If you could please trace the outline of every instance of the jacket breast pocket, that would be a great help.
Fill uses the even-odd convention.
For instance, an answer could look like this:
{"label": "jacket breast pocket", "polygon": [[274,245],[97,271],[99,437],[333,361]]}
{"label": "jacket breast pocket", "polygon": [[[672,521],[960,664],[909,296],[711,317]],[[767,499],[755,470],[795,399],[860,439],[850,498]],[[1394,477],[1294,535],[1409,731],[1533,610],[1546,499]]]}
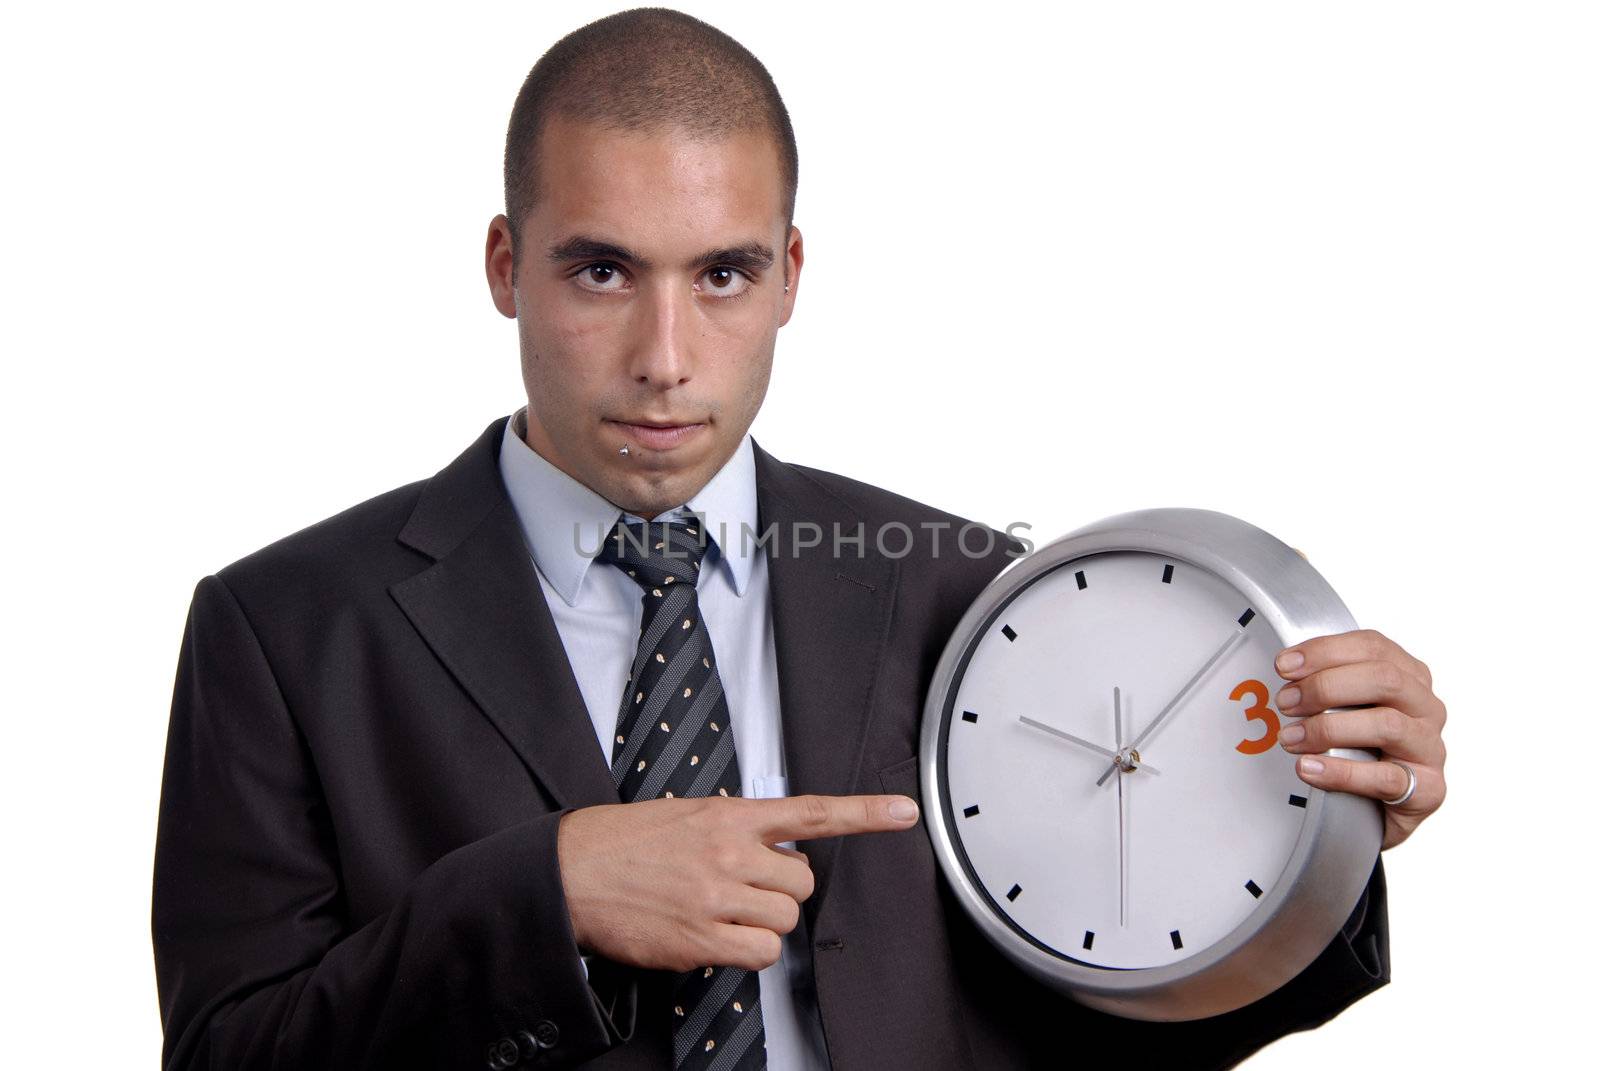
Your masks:
{"label": "jacket breast pocket", "polygon": [[919,758],[914,755],[880,769],[878,776],[884,792],[909,796],[918,802],[919,808],[921,807]]}
{"label": "jacket breast pocket", "polygon": [[935,865],[920,786],[919,760],[915,755],[893,763],[879,770],[878,778],[884,792],[907,796],[917,802],[919,811],[916,823],[908,829],[880,835],[892,848],[897,858],[895,866],[903,869],[901,873],[930,888],[935,878]]}

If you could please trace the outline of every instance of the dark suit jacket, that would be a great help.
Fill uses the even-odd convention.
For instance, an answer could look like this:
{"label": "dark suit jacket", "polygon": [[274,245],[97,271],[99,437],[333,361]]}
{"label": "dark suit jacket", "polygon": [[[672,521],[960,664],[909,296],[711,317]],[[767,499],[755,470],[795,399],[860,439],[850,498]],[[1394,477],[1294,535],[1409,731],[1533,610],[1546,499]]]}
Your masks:
{"label": "dark suit jacket", "polygon": [[[482,1068],[503,1038],[532,1065],[668,1069],[670,975],[595,960],[593,988],[583,975],[557,868],[557,822],[569,809],[619,801],[496,465],[503,417],[436,476],[383,494],[261,549],[198,582],[183,635],[170,722],[155,855],[153,934],[167,1068]],[[806,904],[821,1018],[835,1069],[1048,1067],[1103,1053],[1139,1053],[1141,1066],[1227,1067],[1283,1033],[1315,1026],[1388,981],[1387,924],[1381,863],[1344,933],[1299,978],[1239,1012],[1191,1024],[1136,1024],[1085,1009],[1024,977],[988,946],[950,896],[921,821],[914,830],[803,842],[817,881]],[[769,563],[786,755],[792,793],[919,793],[917,754],[922,703],[942,646],[972,599],[1009,560],[1003,536],[987,558],[930,554],[922,538],[906,558],[880,556],[871,534],[884,522],[964,524],[966,520],[845,477],[778,461],[756,445],[759,526],[818,523],[824,545],[797,555],[785,544]],[[866,525],[865,556],[831,554],[833,524],[847,535]]]}

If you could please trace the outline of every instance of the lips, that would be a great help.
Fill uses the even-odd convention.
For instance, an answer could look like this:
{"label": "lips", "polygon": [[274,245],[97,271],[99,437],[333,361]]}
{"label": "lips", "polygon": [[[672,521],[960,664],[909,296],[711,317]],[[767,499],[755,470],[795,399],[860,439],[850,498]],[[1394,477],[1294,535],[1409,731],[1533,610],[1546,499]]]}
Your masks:
{"label": "lips", "polygon": [[610,421],[622,431],[624,438],[629,442],[660,450],[671,449],[691,439],[704,429],[705,424],[664,421],[641,418],[636,422],[625,420]]}

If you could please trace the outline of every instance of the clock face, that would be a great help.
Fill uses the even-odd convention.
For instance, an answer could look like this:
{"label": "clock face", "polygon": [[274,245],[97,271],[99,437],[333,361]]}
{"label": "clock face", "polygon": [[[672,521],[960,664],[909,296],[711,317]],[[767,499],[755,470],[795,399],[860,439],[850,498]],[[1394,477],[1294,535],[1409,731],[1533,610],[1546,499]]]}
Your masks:
{"label": "clock face", "polygon": [[952,841],[993,910],[1034,943],[1063,958],[1100,968],[1154,968],[1184,960],[1224,938],[1249,917],[1280,879],[1306,822],[1312,789],[1295,774],[1293,757],[1277,745],[1275,656],[1284,645],[1244,596],[1210,572],[1175,559],[1141,552],[1113,552],[1080,557],[1048,571],[1015,595],[972,642],[948,692],[942,774]]}

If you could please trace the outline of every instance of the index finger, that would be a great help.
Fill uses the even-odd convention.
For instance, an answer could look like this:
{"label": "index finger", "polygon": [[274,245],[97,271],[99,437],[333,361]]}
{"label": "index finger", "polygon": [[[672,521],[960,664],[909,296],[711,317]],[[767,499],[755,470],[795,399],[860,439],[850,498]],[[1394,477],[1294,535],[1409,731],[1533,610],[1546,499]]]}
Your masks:
{"label": "index finger", "polygon": [[1275,665],[1280,676],[1288,680],[1296,680],[1328,667],[1363,661],[1387,661],[1407,672],[1431,689],[1432,683],[1431,674],[1426,665],[1382,633],[1371,629],[1359,629],[1312,638],[1285,649],[1277,657]]}
{"label": "index finger", "polygon": [[790,797],[748,801],[756,805],[754,826],[764,842],[797,841],[859,833],[903,830],[913,825],[919,815],[916,802],[903,795],[868,795],[834,796],[804,794]]}

